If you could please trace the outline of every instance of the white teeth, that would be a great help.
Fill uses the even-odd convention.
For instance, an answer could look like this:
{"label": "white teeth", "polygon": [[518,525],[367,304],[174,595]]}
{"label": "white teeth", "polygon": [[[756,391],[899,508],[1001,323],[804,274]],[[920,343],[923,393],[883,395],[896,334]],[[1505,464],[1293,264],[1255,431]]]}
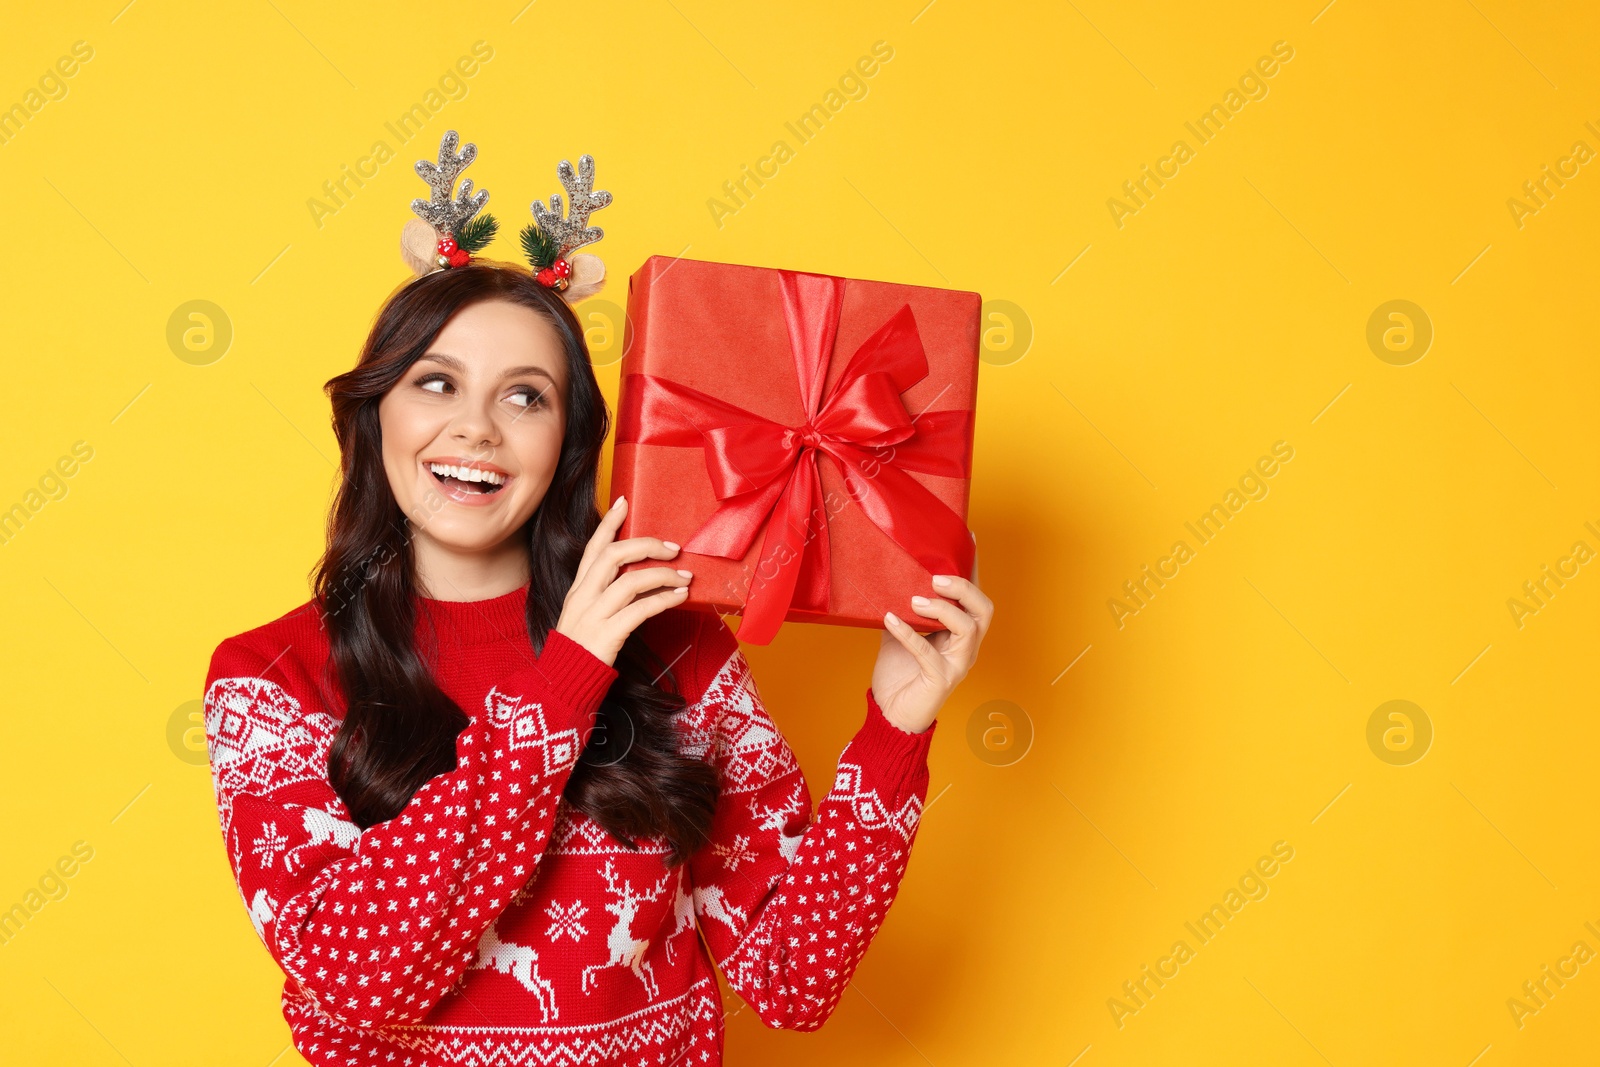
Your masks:
{"label": "white teeth", "polygon": [[504,475],[478,468],[465,467],[435,463],[430,463],[429,468],[434,474],[444,477],[449,477],[464,481],[481,482],[496,485],[503,485],[507,479]]}

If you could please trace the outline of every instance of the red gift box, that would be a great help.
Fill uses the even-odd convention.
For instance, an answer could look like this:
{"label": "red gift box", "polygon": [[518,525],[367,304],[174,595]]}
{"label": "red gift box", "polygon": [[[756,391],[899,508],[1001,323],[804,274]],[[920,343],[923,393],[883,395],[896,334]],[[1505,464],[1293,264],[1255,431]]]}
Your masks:
{"label": "red gift box", "polygon": [[[978,293],[652,255],[629,280],[630,340],[622,363],[610,499],[626,495],[630,508],[617,539],[644,534],[680,543],[682,550],[671,564],[693,571],[688,605],[742,616],[738,639],[765,645],[785,620],[881,628],[888,609],[924,632],[946,627],[911,611],[911,595],[937,596],[931,574],[972,575],[973,545],[967,526],[981,303]],[[661,566],[663,561],[645,559],[622,569]]]}

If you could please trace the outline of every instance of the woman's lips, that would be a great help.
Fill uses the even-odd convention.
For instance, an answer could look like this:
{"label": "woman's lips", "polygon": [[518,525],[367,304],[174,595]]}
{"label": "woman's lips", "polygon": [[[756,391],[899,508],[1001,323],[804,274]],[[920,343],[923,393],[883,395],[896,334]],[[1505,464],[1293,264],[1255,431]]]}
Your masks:
{"label": "woman's lips", "polygon": [[487,492],[468,490],[452,479],[443,478],[433,473],[427,466],[423,466],[423,470],[431,481],[447,499],[463,506],[472,507],[483,507],[494,503],[497,498],[505,494],[514,476],[507,475],[506,481],[497,491]]}

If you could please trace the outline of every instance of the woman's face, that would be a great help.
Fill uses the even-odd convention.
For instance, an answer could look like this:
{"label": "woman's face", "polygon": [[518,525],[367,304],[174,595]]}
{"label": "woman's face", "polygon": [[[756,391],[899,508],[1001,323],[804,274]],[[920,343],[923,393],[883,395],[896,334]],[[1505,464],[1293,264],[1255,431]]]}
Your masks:
{"label": "woman's face", "polygon": [[566,358],[555,329],[532,309],[505,300],[486,300],[462,308],[446,323],[434,342],[379,402],[384,467],[393,495],[415,531],[419,547],[461,554],[486,553],[502,545],[526,523],[542,500],[555,473],[564,434],[568,383]]}

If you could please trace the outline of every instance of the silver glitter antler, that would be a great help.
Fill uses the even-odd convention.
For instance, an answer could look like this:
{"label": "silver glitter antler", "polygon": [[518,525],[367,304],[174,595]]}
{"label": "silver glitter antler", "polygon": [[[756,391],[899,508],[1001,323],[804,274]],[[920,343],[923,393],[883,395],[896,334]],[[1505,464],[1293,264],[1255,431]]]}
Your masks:
{"label": "silver glitter antler", "polygon": [[610,191],[593,191],[595,164],[592,156],[585,154],[580,157],[576,175],[569,160],[562,160],[558,167],[558,174],[570,199],[570,209],[563,218],[562,199],[560,193],[551,195],[549,209],[537,198],[531,206],[536,225],[557,248],[557,257],[565,260],[574,249],[602,240],[604,234],[601,228],[586,225],[591,212],[608,206],[612,200]]}
{"label": "silver glitter antler", "polygon": [[431,187],[431,200],[417,198],[412,201],[412,210],[442,235],[453,234],[470,221],[483,207],[489,196],[488,191],[481,189],[474,195],[472,179],[463,179],[458,195],[452,201],[451,194],[456,178],[476,158],[476,144],[468,143],[457,153],[458,136],[456,130],[447,130],[441,139],[437,165],[424,159],[415,163],[416,173]]}

